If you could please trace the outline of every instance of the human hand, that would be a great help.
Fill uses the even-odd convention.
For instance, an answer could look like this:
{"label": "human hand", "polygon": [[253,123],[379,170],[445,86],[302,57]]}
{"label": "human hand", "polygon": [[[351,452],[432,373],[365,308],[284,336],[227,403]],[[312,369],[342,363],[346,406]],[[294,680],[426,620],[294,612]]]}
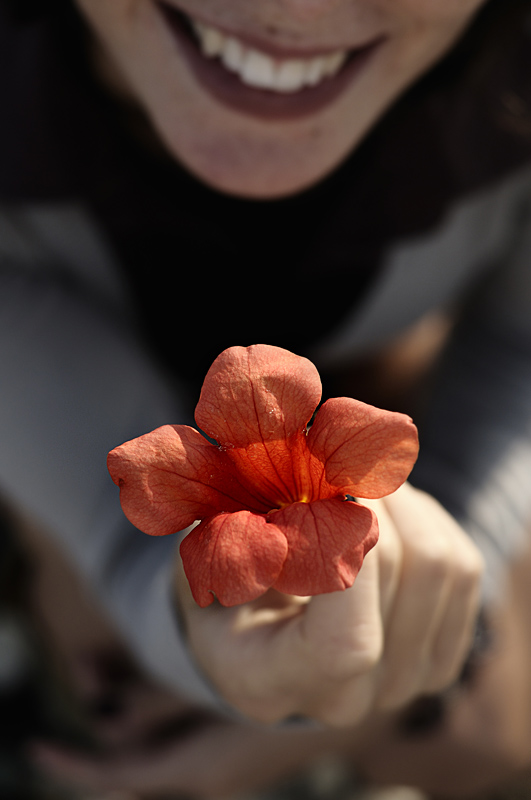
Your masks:
{"label": "human hand", "polygon": [[514,796],[527,790],[531,765],[531,584],[531,536],[526,546],[506,568],[496,594],[484,611],[489,645],[475,656],[473,669],[459,685],[459,690],[447,695],[443,716],[438,725],[428,731],[404,727],[409,715],[383,715],[372,719],[358,739],[355,756],[358,772],[369,782],[376,780],[379,784],[416,786],[430,796],[464,798],[493,795]]}
{"label": "human hand", "polygon": [[395,493],[381,500],[366,502],[377,512],[384,545],[380,550],[380,593],[385,632],[385,645],[378,684],[377,706],[381,709],[396,710],[421,694],[437,693],[451,685],[458,677],[471,646],[478,614],[483,560],[475,545],[455,521],[433,497],[406,484]]}
{"label": "human hand", "polygon": [[469,649],[477,613],[482,562],[478,551],[457,524],[434,499],[406,484],[392,495],[381,500],[367,502],[379,516],[380,541],[367,556],[353,586],[344,592],[305,598],[290,597],[271,591],[253,603],[227,609],[216,604],[202,610],[194,603],[182,572],[178,576],[178,596],[186,623],[190,645],[200,665],[224,698],[244,714],[268,724],[296,715],[307,716],[331,726],[357,725],[374,710],[396,710],[420,694],[440,691],[455,681]]}

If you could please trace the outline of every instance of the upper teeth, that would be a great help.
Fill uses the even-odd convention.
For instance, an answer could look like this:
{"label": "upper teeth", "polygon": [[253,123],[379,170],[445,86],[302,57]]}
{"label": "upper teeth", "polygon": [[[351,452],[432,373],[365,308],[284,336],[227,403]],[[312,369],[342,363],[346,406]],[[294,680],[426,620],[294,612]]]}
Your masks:
{"label": "upper teeth", "polygon": [[207,57],[219,57],[226,68],[237,74],[244,83],[254,87],[280,92],[295,92],[306,86],[316,86],[323,78],[335,75],[344,63],[348,54],[346,50],[339,50],[325,56],[279,60],[246,45],[233,36],[228,36],[217,29],[194,20],[193,26],[199,40],[202,52]]}

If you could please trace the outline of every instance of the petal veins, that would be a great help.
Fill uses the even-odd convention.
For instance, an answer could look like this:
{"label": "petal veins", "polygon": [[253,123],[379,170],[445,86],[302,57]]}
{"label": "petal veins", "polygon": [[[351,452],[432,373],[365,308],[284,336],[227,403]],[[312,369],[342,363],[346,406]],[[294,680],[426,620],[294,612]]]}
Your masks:
{"label": "petal veins", "polygon": [[254,600],[270,588],[280,572],[288,551],[288,546],[285,536],[274,524],[270,524],[265,516],[243,511],[233,513],[221,514],[204,521],[181,542],[180,550],[184,568],[194,598],[201,607],[209,606],[216,597],[223,606],[232,606]]}
{"label": "petal veins", "polygon": [[286,536],[289,546],[288,555],[274,588],[285,593],[299,595],[312,595],[343,590],[351,586],[362,565],[364,556],[376,544],[378,537],[378,527],[375,514],[369,509],[357,503],[336,498],[308,503],[297,503],[270,514],[272,521]]}

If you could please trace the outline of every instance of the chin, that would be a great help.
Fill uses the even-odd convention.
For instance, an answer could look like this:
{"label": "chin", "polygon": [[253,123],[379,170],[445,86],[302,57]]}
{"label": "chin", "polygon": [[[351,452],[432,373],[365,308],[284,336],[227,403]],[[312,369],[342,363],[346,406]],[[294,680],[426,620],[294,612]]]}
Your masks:
{"label": "chin", "polygon": [[279,199],[305,191],[323,180],[338,167],[356,146],[357,142],[343,143],[339,148],[337,142],[329,142],[325,135],[316,147],[312,138],[319,140],[318,129],[314,128],[308,141],[287,141],[281,137],[265,139],[239,136],[221,136],[215,130],[211,135],[199,139],[194,137],[183,142],[181,137],[163,136],[163,130],[159,133],[170,155],[198,180],[216,191],[241,198],[270,200]]}
{"label": "chin", "polygon": [[330,173],[324,170],[310,175],[304,174],[292,174],[280,173],[275,169],[268,171],[259,170],[254,174],[248,171],[240,172],[221,169],[211,169],[200,166],[195,167],[185,165],[192,174],[201,182],[220,193],[251,200],[271,200],[280,199],[301,193],[317,184]]}

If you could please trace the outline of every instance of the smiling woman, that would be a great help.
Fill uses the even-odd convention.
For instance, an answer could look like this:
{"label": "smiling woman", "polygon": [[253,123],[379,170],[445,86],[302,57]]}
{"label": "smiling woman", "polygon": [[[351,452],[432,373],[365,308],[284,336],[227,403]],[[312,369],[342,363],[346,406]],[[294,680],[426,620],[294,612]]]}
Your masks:
{"label": "smiling woman", "polygon": [[[145,110],[168,149],[200,178],[220,190],[250,197],[272,198],[302,190],[327,174],[356,146],[389,105],[416,78],[437,60],[453,43],[482,4],[482,0],[445,4],[443,8],[430,2],[331,4],[325,0],[307,5],[276,0],[267,4],[170,2],[117,0],[113,5],[92,0],[77,0],[78,5],[99,35],[108,68],[116,71]],[[275,75],[271,86],[250,88],[245,75],[257,60]],[[189,33],[206,28],[224,50],[218,60],[198,48],[197,37]],[[329,58],[333,76],[309,87],[304,82],[322,56]]]}
{"label": "smiling woman", "polygon": [[[373,778],[424,786],[436,796],[480,788],[531,760],[528,601],[512,593],[513,565],[527,548],[531,517],[531,124],[530,0],[0,0],[0,443],[0,490],[16,520],[33,518],[31,550],[37,563],[34,609],[66,666],[97,752],[77,752],[42,741],[35,750],[45,771],[90,788],[209,797],[250,790],[332,753],[366,767]],[[97,635],[55,569],[54,546],[63,571],[77,573],[106,622]],[[289,352],[290,381],[271,379],[269,358],[259,358],[248,383],[240,355]],[[480,607],[493,647],[488,664],[477,656],[474,629]],[[309,395],[303,390],[310,360],[320,370],[324,401],[309,432],[305,427],[321,396],[313,368]],[[126,520],[104,462],[112,448],[111,466],[131,521],[160,536],[145,536]],[[399,411],[414,415],[420,430],[420,456],[409,480],[399,488],[417,452],[413,426]],[[285,722],[302,716],[318,720],[325,728],[293,731]],[[427,695],[438,715],[423,716],[409,704]],[[208,365],[221,353],[201,399],[196,403]],[[423,725],[431,740],[403,738]],[[129,473],[131,448],[144,467]],[[188,427],[195,406],[202,433]],[[373,481],[375,463],[384,467],[385,479]],[[201,519],[194,532],[175,530]],[[176,458],[164,461],[165,442]]]}

